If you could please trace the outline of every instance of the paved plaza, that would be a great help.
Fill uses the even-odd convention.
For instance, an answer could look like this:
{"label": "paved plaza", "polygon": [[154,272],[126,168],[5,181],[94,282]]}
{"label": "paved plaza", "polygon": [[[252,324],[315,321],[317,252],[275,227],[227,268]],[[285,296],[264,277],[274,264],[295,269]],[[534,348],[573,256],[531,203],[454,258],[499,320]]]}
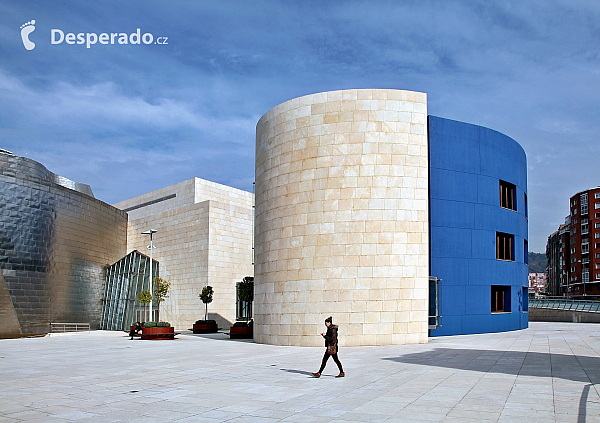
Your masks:
{"label": "paved plaza", "polygon": [[229,340],[225,334],[202,335],[182,334],[176,341],[153,341],[131,340],[123,333],[102,331],[35,338],[0,340],[0,422],[40,421],[49,422],[89,421],[98,422],[406,422],[414,421],[453,422],[600,422],[600,324],[531,322],[529,329],[506,333],[430,338],[429,344],[379,347],[343,347],[343,326],[341,332],[340,358],[347,376],[335,379],[337,368],[331,359],[321,379],[313,378],[309,373],[318,369],[324,348],[271,346],[240,340]]}

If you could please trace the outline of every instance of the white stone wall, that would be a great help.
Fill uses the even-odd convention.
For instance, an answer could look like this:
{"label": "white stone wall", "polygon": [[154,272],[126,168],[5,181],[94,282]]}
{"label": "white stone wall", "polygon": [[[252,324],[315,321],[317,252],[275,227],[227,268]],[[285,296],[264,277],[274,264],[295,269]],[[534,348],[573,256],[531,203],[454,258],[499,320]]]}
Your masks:
{"label": "white stone wall", "polygon": [[288,101],[273,108],[262,117],[257,126],[256,166],[255,283],[255,342],[282,345],[322,346],[323,320],[331,314],[340,328],[340,345],[383,345],[427,342],[428,288],[428,170],[426,94],[396,90],[345,90],[310,95]]}
{"label": "white stone wall", "polygon": [[161,304],[161,320],[168,321],[178,329],[188,329],[196,320],[204,318],[204,305],[197,296],[205,285],[211,285],[215,291],[213,301],[208,308],[210,318],[217,320],[219,327],[228,328],[235,320],[235,283],[241,281],[243,276],[253,276],[252,255],[252,193],[225,186],[197,178],[193,178],[119,203],[115,206],[127,208],[175,193],[177,197],[128,212],[128,252],[136,249],[148,255],[149,236],[140,233],[152,228],[158,231],[154,236],[154,246],[153,257],[160,262],[160,276],[173,284],[168,299]]}

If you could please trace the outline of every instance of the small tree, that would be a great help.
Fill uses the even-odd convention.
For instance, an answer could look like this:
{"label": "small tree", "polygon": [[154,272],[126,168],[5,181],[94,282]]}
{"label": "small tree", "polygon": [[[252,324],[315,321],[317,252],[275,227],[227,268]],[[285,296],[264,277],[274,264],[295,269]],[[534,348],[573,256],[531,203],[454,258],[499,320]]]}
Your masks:
{"label": "small tree", "polygon": [[207,312],[208,304],[212,302],[213,298],[213,294],[214,292],[212,287],[210,286],[205,286],[202,290],[202,292],[198,295],[201,300],[205,305],[205,319],[203,320],[207,321],[208,320],[208,316]]}
{"label": "small tree", "polygon": [[239,300],[245,302],[245,313],[246,321],[250,320],[250,316],[249,309],[250,311],[250,306],[254,298],[254,277],[247,276],[243,278],[243,280],[237,284],[237,292]]}
{"label": "small tree", "polygon": [[[152,300],[152,296],[149,290],[143,290],[139,293],[138,297],[138,301],[143,304],[144,304],[144,310],[146,306],[146,305],[150,303]],[[150,321],[151,319],[147,320]]]}
{"label": "small tree", "polygon": [[171,285],[171,283],[159,277],[153,279],[154,300],[157,302],[157,322],[160,321],[159,317],[160,303],[164,301],[168,297],[168,293]]}

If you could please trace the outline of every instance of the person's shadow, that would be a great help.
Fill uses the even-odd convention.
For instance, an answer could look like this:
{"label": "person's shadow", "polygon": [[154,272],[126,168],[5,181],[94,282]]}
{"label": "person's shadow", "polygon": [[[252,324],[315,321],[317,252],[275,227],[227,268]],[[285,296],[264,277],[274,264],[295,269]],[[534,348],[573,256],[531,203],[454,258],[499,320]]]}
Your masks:
{"label": "person's shadow", "polygon": [[281,369],[279,370],[285,371],[291,373],[307,375],[308,376],[313,377],[312,373],[307,371],[298,370],[292,369]]}
{"label": "person's shadow", "polygon": [[504,351],[490,350],[436,348],[432,350],[420,353],[413,353],[395,357],[387,357],[382,359],[401,363],[432,366],[465,370],[526,376],[551,377],[586,383],[580,398],[579,405],[578,422],[586,422],[586,405],[590,389],[593,385],[600,384],[600,357],[581,356],[532,352]]}

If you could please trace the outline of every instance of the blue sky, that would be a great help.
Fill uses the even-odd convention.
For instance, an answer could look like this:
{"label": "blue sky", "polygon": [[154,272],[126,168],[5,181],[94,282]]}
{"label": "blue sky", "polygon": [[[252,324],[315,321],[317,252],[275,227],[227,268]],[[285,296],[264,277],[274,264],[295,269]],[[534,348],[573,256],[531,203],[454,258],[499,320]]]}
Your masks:
{"label": "blue sky", "polygon": [[[600,81],[600,3],[588,1],[405,1],[283,2],[243,1],[20,1],[0,0],[0,147],[40,162],[52,171],[73,180],[91,185],[96,197],[111,204],[195,176],[251,191],[254,177],[254,139],[256,122],[270,108],[294,97],[322,91],[353,88],[392,88],[427,92],[429,114],[486,126],[511,136],[523,146],[528,156],[529,176],[530,229],[529,244],[532,251],[544,252],[546,239],[568,215],[568,198],[579,191],[599,185]],[[51,28],[68,33],[133,33],[137,30],[168,38],[168,45],[71,45],[50,43]],[[36,30],[29,37],[36,47],[28,52],[21,41],[20,26],[34,18]]]}

